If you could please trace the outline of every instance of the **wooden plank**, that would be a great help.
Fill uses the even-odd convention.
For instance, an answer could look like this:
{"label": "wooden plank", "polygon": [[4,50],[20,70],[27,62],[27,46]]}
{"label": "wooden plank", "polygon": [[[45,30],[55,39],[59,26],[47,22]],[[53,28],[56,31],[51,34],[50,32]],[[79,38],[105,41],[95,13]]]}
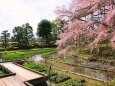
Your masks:
{"label": "wooden plank", "polygon": [[13,72],[13,73],[17,73],[16,74],[15,76],[12,76],[0,79],[1,81],[0,82],[0,86],[27,86],[24,84],[24,80],[25,81],[38,78],[41,77],[42,77],[42,75],[31,71],[19,66],[12,63],[13,62],[8,62],[6,63],[1,63],[1,65],[2,65],[6,68]]}
{"label": "wooden plank", "polygon": [[15,86],[6,78],[2,78],[2,80],[6,85],[7,86]]}
{"label": "wooden plank", "polygon": [[21,80],[22,81],[26,81],[26,79],[21,76],[17,74],[16,77],[16,78]]}
{"label": "wooden plank", "polygon": [[23,77],[19,77],[17,74],[16,76],[12,76],[12,81],[16,81],[19,85],[20,86],[27,86],[24,84],[24,80],[20,78],[22,78]]}
{"label": "wooden plank", "polygon": [[37,78],[42,77],[42,75],[38,74],[26,69],[14,64],[10,62],[8,63],[3,63],[2,65],[6,68],[7,68],[11,71],[19,75],[27,80],[29,80]]}
{"label": "wooden plank", "polygon": [[15,86],[22,86],[21,83],[20,83],[12,77],[7,77],[8,80]]}
{"label": "wooden plank", "polygon": [[0,86],[6,86],[4,82],[0,79]]}

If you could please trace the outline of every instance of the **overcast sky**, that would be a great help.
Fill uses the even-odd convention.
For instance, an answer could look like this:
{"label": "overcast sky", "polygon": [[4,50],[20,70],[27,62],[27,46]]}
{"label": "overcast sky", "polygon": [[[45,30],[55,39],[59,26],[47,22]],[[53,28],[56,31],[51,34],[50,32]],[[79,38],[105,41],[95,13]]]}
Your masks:
{"label": "overcast sky", "polygon": [[54,13],[54,9],[55,10],[57,6],[64,6],[69,5],[67,4],[71,1],[69,0],[0,0],[0,32],[7,29],[8,30],[11,32],[14,26],[18,26],[23,24],[26,23],[31,23],[29,24],[33,27],[34,31],[35,34],[37,26],[37,25],[40,20],[43,19],[54,20],[56,18],[56,14]]}

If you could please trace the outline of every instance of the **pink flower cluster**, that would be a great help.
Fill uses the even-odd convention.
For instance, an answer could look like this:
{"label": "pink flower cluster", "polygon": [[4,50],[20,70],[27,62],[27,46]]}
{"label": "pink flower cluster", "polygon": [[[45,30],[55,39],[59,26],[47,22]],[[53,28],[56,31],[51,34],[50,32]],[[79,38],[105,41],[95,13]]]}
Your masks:
{"label": "pink flower cluster", "polygon": [[[65,19],[66,23],[65,25],[66,27],[63,32],[59,35],[59,40],[57,40],[57,43],[56,43],[61,51],[60,50],[59,54],[63,54],[64,53],[69,49],[80,44],[80,43],[84,41],[84,39],[88,39],[89,40],[85,40],[88,44],[86,45],[91,51],[96,48],[98,48],[100,43],[105,40],[109,40],[110,43],[112,48],[114,49],[115,47],[115,6],[113,6],[112,6],[113,4],[114,2],[115,4],[115,0],[73,0],[69,8],[61,7],[63,8],[57,8],[56,12],[58,16],[57,18],[60,20]],[[109,9],[109,11],[105,14],[104,19],[92,20],[90,15],[94,13],[100,9],[101,8],[105,7],[106,6],[111,6],[113,7],[111,8],[113,9]],[[85,19],[86,16],[89,16],[89,20],[87,22]],[[104,15],[99,14],[102,16]],[[108,8],[110,7],[107,7]]]}

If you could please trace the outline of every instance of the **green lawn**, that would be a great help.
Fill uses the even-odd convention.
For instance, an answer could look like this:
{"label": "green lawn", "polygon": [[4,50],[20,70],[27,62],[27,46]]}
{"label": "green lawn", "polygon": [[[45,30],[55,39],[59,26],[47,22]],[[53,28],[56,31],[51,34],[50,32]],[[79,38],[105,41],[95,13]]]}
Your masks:
{"label": "green lawn", "polygon": [[6,61],[7,60],[20,60],[24,59],[28,57],[32,57],[33,55],[40,54],[44,56],[49,56],[55,53],[56,53],[56,48],[41,48],[43,49],[31,50],[22,51],[10,52],[6,52],[2,54],[4,55],[2,55],[4,60]]}
{"label": "green lawn", "polygon": [[4,75],[4,72],[0,71],[0,76]]}

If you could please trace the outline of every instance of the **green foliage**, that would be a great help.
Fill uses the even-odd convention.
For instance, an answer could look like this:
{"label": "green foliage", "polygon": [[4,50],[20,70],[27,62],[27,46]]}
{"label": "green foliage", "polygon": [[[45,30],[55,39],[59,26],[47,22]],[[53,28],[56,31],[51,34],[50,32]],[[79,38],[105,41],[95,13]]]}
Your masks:
{"label": "green foliage", "polygon": [[94,86],[104,86],[98,83],[95,83]]}
{"label": "green foliage", "polygon": [[10,32],[9,34],[7,30],[4,31],[0,34],[3,36],[1,36],[3,44],[2,42],[3,47],[4,45],[5,51],[8,46],[8,39],[10,36]]}
{"label": "green foliage", "polygon": [[24,58],[24,54],[26,53],[22,52],[10,52],[12,53],[7,52],[3,54],[3,59],[6,60],[16,60],[23,59]]}
{"label": "green foliage", "polygon": [[86,86],[86,81],[81,79],[74,79],[76,80],[70,79],[72,80],[69,80],[65,82],[58,85],[59,86]]}
{"label": "green foliage", "polygon": [[115,86],[115,80],[111,80],[113,81],[108,82],[108,86]]}
{"label": "green foliage", "polygon": [[14,34],[13,40],[15,40],[15,42],[18,42],[18,47],[21,48],[28,48],[33,44],[34,40],[33,30],[31,26],[30,27],[29,23],[27,23],[21,26],[14,27],[13,32],[13,36]]}
{"label": "green foliage", "polygon": [[50,81],[56,83],[57,84],[67,80],[71,78],[67,75],[65,74],[61,74],[57,73],[56,74],[50,77]]}
{"label": "green foliage", "polygon": [[56,51],[50,51],[46,53],[42,54],[43,59],[44,58],[48,58],[52,55],[56,53],[58,51],[54,50]]}
{"label": "green foliage", "polygon": [[4,72],[0,71],[0,76],[4,75]]}
{"label": "green foliage", "polygon": [[37,71],[41,72],[46,71],[46,67],[42,64],[33,62],[26,62],[24,65],[24,66],[34,70]]}
{"label": "green foliage", "polygon": [[51,40],[55,43],[57,39],[59,34],[59,30],[57,26],[56,21],[52,21],[51,23],[52,27]]}
{"label": "green foliage", "polygon": [[[40,63],[31,62],[27,62],[23,64],[25,67],[32,69],[36,71],[43,72],[47,74],[49,74],[49,68],[48,68],[42,64]],[[69,79],[71,78],[65,74],[59,73],[57,73],[52,70],[50,72],[50,81],[55,83],[59,83]]]}
{"label": "green foliage", "polygon": [[[36,54],[41,54],[41,55],[44,55],[44,54],[48,56],[48,55],[54,54],[56,52],[56,48],[48,48],[49,49],[27,50],[27,51],[17,51],[17,52],[5,52],[5,53],[3,53],[3,60],[22,60],[22,59],[26,59],[27,57],[32,57],[33,55],[36,55]],[[49,54],[47,55],[47,54]]]}
{"label": "green foliage", "polygon": [[51,22],[45,19],[44,20],[40,20],[42,21],[38,24],[37,33],[38,36],[41,37],[46,40],[46,44],[49,43],[49,39],[51,36],[51,31],[52,29]]}

